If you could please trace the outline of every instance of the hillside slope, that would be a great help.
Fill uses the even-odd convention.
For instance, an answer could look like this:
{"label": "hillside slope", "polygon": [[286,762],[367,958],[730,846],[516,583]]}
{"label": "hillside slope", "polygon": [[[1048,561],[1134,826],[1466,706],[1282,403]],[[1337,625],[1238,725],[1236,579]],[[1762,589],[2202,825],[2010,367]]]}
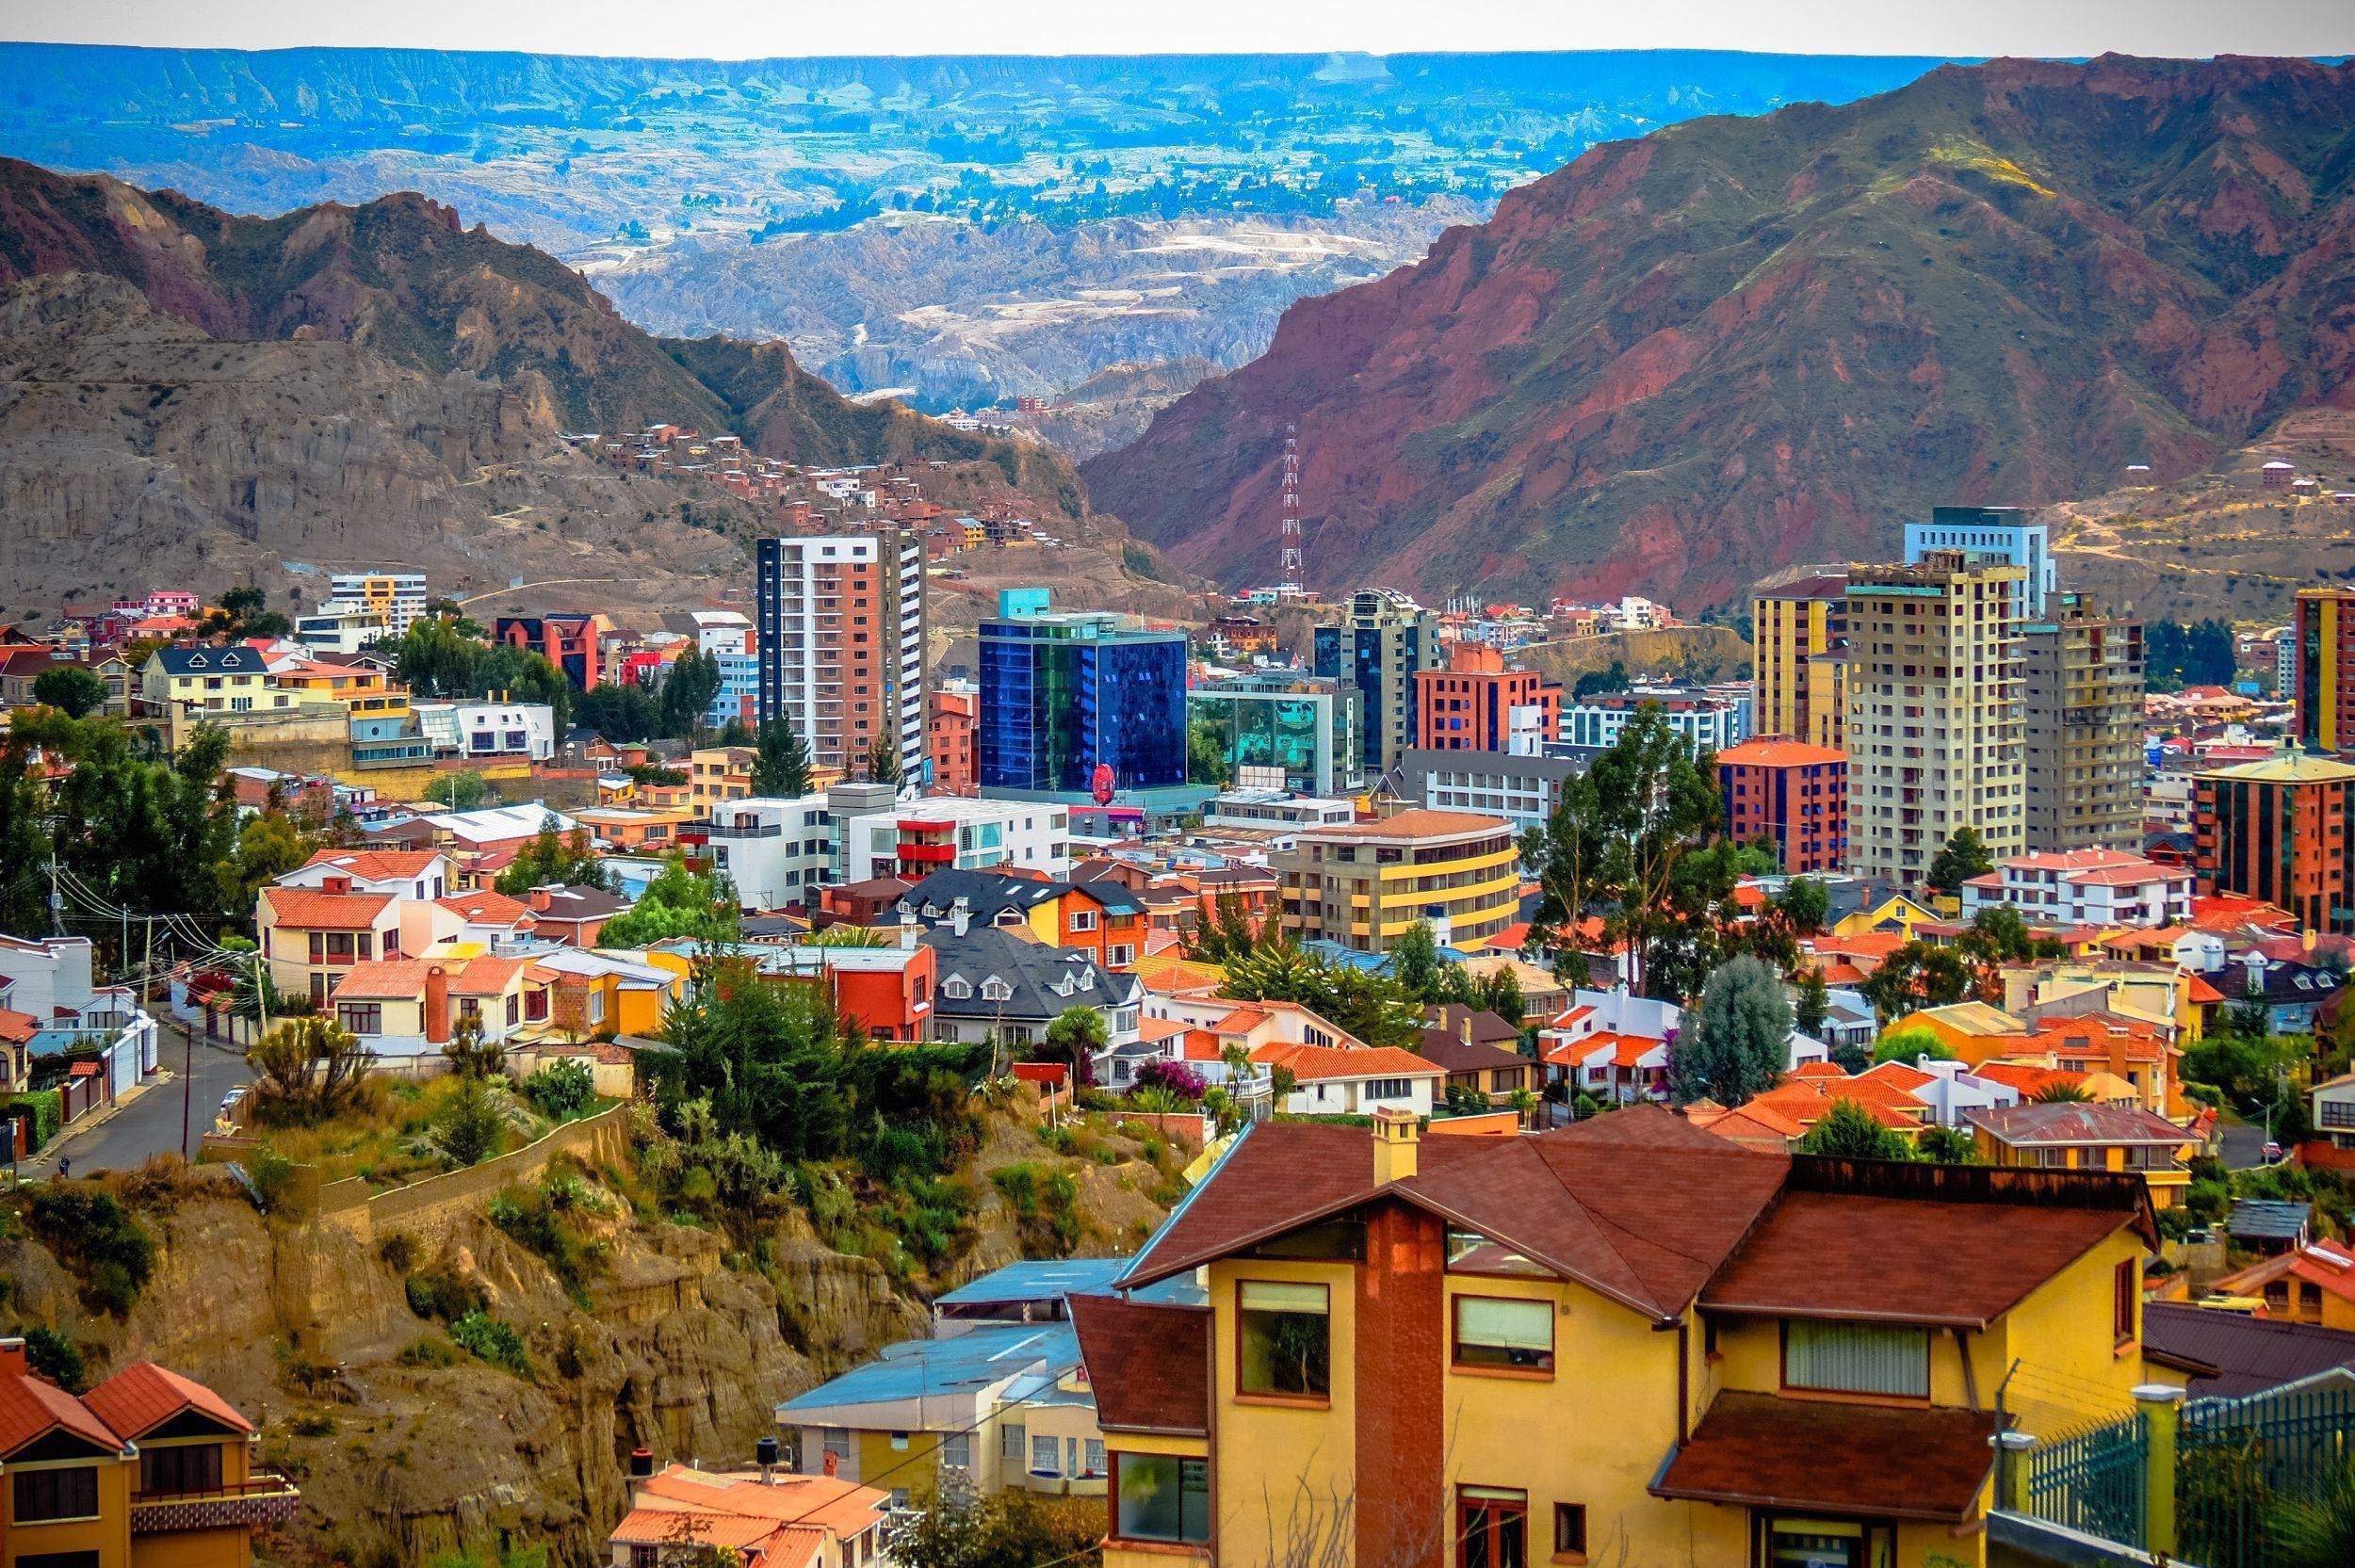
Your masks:
{"label": "hillside slope", "polygon": [[[447,572],[453,587],[536,580],[552,555],[642,545],[653,558],[548,574],[576,580],[625,582],[649,572],[648,594],[677,600],[676,574],[707,577],[736,558],[710,537],[672,539],[651,525],[681,504],[735,532],[758,519],[711,487],[667,481],[626,485],[565,451],[560,431],[635,428],[664,421],[741,433],[755,451],[808,464],[920,460],[988,466],[1048,515],[1081,515],[1077,477],[1054,455],[960,432],[896,408],[853,405],[777,347],[655,338],[625,320],[575,272],[543,252],[463,227],[455,212],[411,193],[261,218],[235,217],[181,196],[0,160],[0,281],[11,338],[0,380],[8,604],[176,579],[130,580],[168,563],[210,591],[278,556],[330,569],[372,561]],[[512,542],[512,528],[474,526],[532,512],[524,532],[560,537]],[[603,520],[600,532],[562,539],[574,513]],[[514,481],[506,493],[458,494],[496,478]]]}
{"label": "hillside slope", "polygon": [[1899,90],[1842,107],[1799,104],[1758,120],[1700,120],[1592,150],[1562,171],[1507,196],[1489,223],[1449,231],[1418,267],[1289,310],[1266,356],[1163,410],[1142,440],[1084,466],[1096,501],[1182,563],[1239,583],[1269,575],[1284,427],[1298,423],[1310,577],[1328,590],[1381,579],[1432,591],[1490,582],[1531,594],[1641,590],[1695,607],[1724,600],[1778,565],[1891,549],[1898,520],[1941,501],[2036,504],[2110,488],[2127,462],[2147,461],[2163,479],[2193,471],[2298,407],[2345,398],[2355,337],[2355,69],[2281,60],[2153,61],[2111,57],[2082,64],[2008,61],[1941,69]]}

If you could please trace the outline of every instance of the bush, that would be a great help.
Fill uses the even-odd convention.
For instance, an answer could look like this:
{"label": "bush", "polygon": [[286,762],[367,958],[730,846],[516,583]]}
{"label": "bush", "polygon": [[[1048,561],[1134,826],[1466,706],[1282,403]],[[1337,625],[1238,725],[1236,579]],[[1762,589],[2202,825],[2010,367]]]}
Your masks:
{"label": "bush", "polygon": [[480,1286],[462,1278],[446,1265],[436,1265],[413,1274],[405,1281],[405,1294],[410,1308],[418,1317],[447,1322],[481,1311],[488,1301]]}
{"label": "bush", "polygon": [[247,1167],[249,1177],[265,1213],[276,1212],[295,1177],[296,1164],[266,1141],[255,1151]]}
{"label": "bush", "polygon": [[406,1274],[413,1269],[416,1260],[417,1244],[414,1237],[405,1233],[395,1233],[385,1237],[379,1246],[379,1255],[383,1262],[397,1272]]}
{"label": "bush", "polygon": [[470,1167],[499,1153],[510,1124],[500,1102],[501,1095],[479,1079],[467,1078],[434,1117],[431,1123],[432,1141],[439,1152],[453,1167]]}
{"label": "bush", "polygon": [[58,1091],[52,1089],[25,1092],[15,1095],[12,1103],[29,1107],[33,1113],[33,1145],[36,1151],[44,1147],[57,1136],[62,1124],[62,1100]]}
{"label": "bush", "polygon": [[1207,1086],[1200,1075],[1180,1062],[1154,1059],[1140,1067],[1135,1075],[1134,1088],[1139,1092],[1153,1088],[1164,1089],[1177,1098],[1189,1104],[1199,1104]]}
{"label": "bush", "polygon": [[77,1347],[70,1340],[45,1326],[30,1326],[23,1334],[27,1363],[33,1371],[48,1379],[69,1393],[81,1393],[86,1376],[85,1361]]}
{"label": "bush", "polygon": [[27,1224],[77,1280],[85,1307],[121,1317],[134,1304],[154,1269],[154,1246],[150,1237],[107,1191],[84,1186],[52,1184],[35,1193],[27,1212]]}
{"label": "bush", "polygon": [[589,1064],[577,1059],[566,1058],[544,1064],[524,1080],[524,1092],[542,1114],[559,1122],[577,1116],[594,1104],[593,1077]]}
{"label": "bush", "polygon": [[488,1364],[523,1378],[531,1376],[532,1366],[521,1336],[512,1325],[477,1307],[449,1324],[448,1336],[454,1344]]}
{"label": "bush", "polygon": [[437,1336],[429,1335],[419,1337],[404,1348],[396,1358],[400,1366],[414,1367],[446,1367],[456,1365],[458,1352],[448,1340]]}

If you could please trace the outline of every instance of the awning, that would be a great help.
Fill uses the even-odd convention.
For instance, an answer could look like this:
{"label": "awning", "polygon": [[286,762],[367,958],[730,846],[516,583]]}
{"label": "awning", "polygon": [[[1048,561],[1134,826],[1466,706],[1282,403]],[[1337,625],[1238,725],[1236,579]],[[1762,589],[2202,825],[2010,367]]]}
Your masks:
{"label": "awning", "polygon": [[1964,1522],[1973,1516],[1994,1461],[1995,1414],[1957,1409],[1898,1408],[1729,1392],[1719,1395],[1694,1433],[1648,1489],[1657,1496],[1861,1516]]}

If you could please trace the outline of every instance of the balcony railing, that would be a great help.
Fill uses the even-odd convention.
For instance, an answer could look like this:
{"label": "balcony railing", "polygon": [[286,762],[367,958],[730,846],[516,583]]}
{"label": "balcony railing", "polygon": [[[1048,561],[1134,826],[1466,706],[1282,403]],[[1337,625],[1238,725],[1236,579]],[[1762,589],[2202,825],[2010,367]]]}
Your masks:
{"label": "balcony railing", "polygon": [[263,1527],[292,1520],[300,1511],[300,1493],[289,1478],[278,1472],[256,1470],[248,1480],[216,1488],[161,1493],[136,1493],[132,1498],[131,1530],[139,1534],[240,1527]]}

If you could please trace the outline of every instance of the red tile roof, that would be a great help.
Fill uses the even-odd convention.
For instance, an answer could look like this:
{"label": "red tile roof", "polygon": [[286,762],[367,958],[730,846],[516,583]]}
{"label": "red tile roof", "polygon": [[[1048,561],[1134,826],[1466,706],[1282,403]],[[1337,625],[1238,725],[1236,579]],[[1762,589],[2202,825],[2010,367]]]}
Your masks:
{"label": "red tile roof", "polygon": [[53,1431],[63,1431],[106,1450],[121,1450],[124,1440],[81,1400],[35,1374],[0,1371],[0,1460]]}
{"label": "red tile roof", "polygon": [[1779,768],[1808,764],[1846,763],[1846,752],[1787,737],[1764,736],[1744,741],[1716,752],[1719,766],[1746,766]]}
{"label": "red tile roof", "polygon": [[1443,1077],[1442,1070],[1414,1053],[1394,1047],[1331,1047],[1273,1043],[1252,1052],[1253,1061],[1286,1066],[1302,1082],[1353,1078],[1395,1077]]}
{"label": "red tile roof", "polygon": [[1207,1307],[1133,1301],[1111,1296],[1080,1293],[1067,1298],[1083,1363],[1090,1366],[1098,1425],[1109,1431],[1204,1435],[1209,1431],[1211,1314]]}
{"label": "red tile roof", "polygon": [[330,865],[360,881],[374,881],[414,878],[423,874],[443,853],[436,850],[360,850],[329,848],[316,851],[304,866]]}
{"label": "red tile roof", "polygon": [[1728,1391],[1718,1396],[1689,1440],[1649,1489],[1657,1496],[1830,1513],[1962,1522],[1972,1518],[1994,1461],[1995,1414],[1960,1409],[1891,1408]]}
{"label": "red tile roof", "polygon": [[262,888],[261,897],[271,908],[277,927],[299,929],[373,930],[381,914],[394,900],[388,896],[355,894],[332,894],[320,890],[272,885]]}
{"label": "red tile roof", "polygon": [[0,1040],[18,1044],[28,1043],[41,1026],[40,1020],[33,1015],[0,1008]]}
{"label": "red tile roof", "polygon": [[2193,1141],[2191,1135],[2162,1117],[2144,1109],[2094,1103],[2055,1102],[1972,1109],[1966,1118],[1999,1140],[2014,1146],[2154,1144],[2176,1147]]}
{"label": "red tile roof", "polygon": [[241,1433],[252,1431],[252,1424],[218,1394],[203,1385],[152,1362],[138,1362],[109,1378],[84,1397],[84,1402],[115,1431],[133,1441],[186,1411],[194,1411]]}

